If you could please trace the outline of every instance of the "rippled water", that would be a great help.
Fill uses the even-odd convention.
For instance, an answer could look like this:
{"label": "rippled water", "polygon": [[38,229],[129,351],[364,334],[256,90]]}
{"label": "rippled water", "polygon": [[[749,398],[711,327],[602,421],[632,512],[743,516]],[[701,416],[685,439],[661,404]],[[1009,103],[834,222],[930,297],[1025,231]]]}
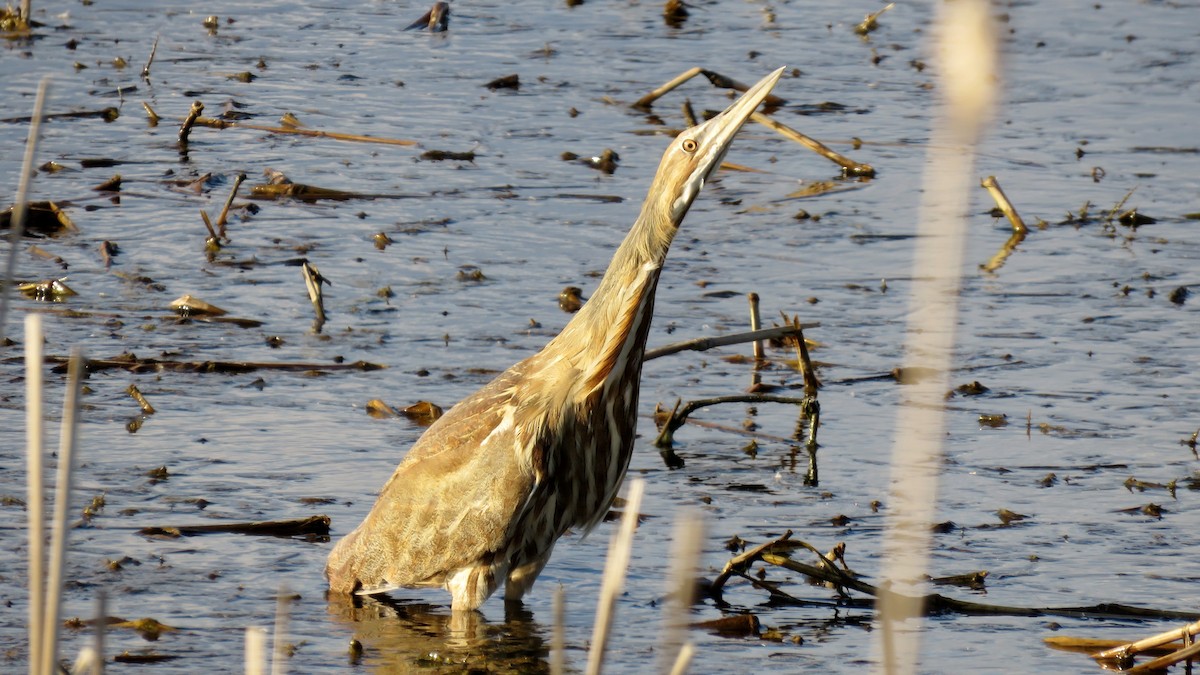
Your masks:
{"label": "rippled water", "polygon": [[[568,321],[555,299],[566,284],[590,290],[635,214],[685,96],[699,109],[724,108],[725,94],[697,80],[657,103],[653,117],[626,104],[696,64],[749,83],[782,64],[798,69],[775,89],[790,102],[775,117],[878,169],[877,179],[806,200],[793,193],[818,181],[839,180],[835,166],[760,127],[746,127],[727,158],[761,173],[725,172],[695,203],[663,274],[650,345],[745,329],[748,292],[762,295],[764,313],[819,321],[822,417],[819,485],[805,484],[806,457],[790,442],[797,411],[776,405],[709,407],[676,436],[686,468],[669,470],[651,444],[653,403],[738,393],[750,383],[750,366],[725,360],[743,346],[650,361],[643,376],[641,437],[631,471],[646,478],[648,496],[608,661],[613,672],[640,670],[655,659],[671,529],[681,508],[700,509],[708,520],[703,562],[712,577],[730,556],[723,543],[734,535],[758,544],[787,530],[823,549],[845,540],[851,567],[876,575],[898,384],[875,376],[899,366],[934,79],[928,53],[931,3],[905,4],[886,14],[868,42],[850,30],[874,5],[799,2],[696,3],[681,28],[665,26],[658,3],[455,4],[447,34],[400,31],[428,7],[369,1],[347,8],[301,3],[177,5],[36,3],[37,39],[5,42],[0,53],[4,119],[28,115],[38,79],[52,74],[51,114],[120,107],[119,119],[62,118],[46,123],[37,165],[54,159],[67,169],[35,177],[33,198],[61,201],[81,232],[35,244],[70,266],[20,253],[19,279],[63,277],[79,295],[53,308],[21,298],[8,335],[26,311],[47,310],[48,355],[81,345],[92,357],[137,356],[197,361],[372,362],[388,368],[369,372],[92,373],[82,422],[78,504],[104,494],[104,510],[73,534],[64,616],[90,616],[96,590],[107,589],[113,616],[151,617],[179,629],[150,644],[127,629],[110,635],[110,652],[150,650],[179,658],[153,666],[154,672],[240,671],[243,628],[272,623],[280,584],[299,594],[290,614],[294,672],[344,671],[351,637],[365,644],[362,668],[459,670],[464,663],[522,672],[547,668],[552,588],[566,588],[568,663],[583,667],[610,526],[561,542],[522,615],[506,617],[497,597],[467,626],[453,626],[443,592],[396,593],[394,606],[347,607],[323,597],[327,542],[221,535],[165,540],[136,535],[138,527],[330,515],[335,537],[355,526],[420,427],[363,413],[372,397],[400,407],[422,399],[448,406],[542,344]],[[976,165],[980,176],[995,175],[1028,222],[1042,222],[994,274],[980,271],[1009,235],[983,189],[973,195],[955,385],[980,380],[988,394],[951,399],[939,518],[957,526],[936,539],[932,575],[989,570],[986,596],[955,588],[945,593],[998,604],[1063,607],[1113,601],[1176,610],[1194,609],[1200,566],[1193,451],[1179,442],[1197,430],[1196,315],[1200,150],[1194,122],[1200,8],[1194,3],[1013,3],[997,7],[1005,34],[1004,95]],[[726,593],[727,611],[754,613],[783,640],[693,633],[700,673],[770,668],[860,670],[874,659],[869,611],[766,605],[766,593],[741,584]],[[1041,647],[1050,633],[1133,639],[1168,627],[1162,622],[945,616],[925,624],[922,671],[1086,671],[1089,659]],[[228,248],[206,262],[200,208],[215,216],[239,171],[256,185],[269,167],[303,183],[379,196],[338,202],[259,202],[259,213],[234,212]],[[0,534],[3,670],[25,668],[24,511],[6,501]],[[214,116],[229,108],[271,126],[287,111],[314,129],[418,140],[417,148],[196,128],[184,153],[175,134],[193,99]],[[24,498],[20,344],[4,355],[0,416],[0,495]],[[173,322],[167,305],[186,292],[263,326]],[[328,278],[326,330],[316,336],[296,259],[306,257]],[[0,175],[15,186],[27,125],[0,122]],[[622,158],[613,176],[559,158],[566,151],[589,157],[609,148]],[[1158,221],[1135,229],[1102,220],[1133,189],[1124,205]],[[124,389],[133,382],[158,410],[133,434],[126,427],[139,411]],[[830,602],[834,595],[770,570],[794,596]],[[474,162],[419,160],[428,149],[476,153]],[[757,456],[744,453],[743,422],[752,414],[759,433]],[[91,189],[117,172],[123,179],[119,200]],[[49,410],[56,423],[63,376],[50,374]],[[517,72],[519,91],[489,91],[483,84]],[[795,386],[800,378],[780,365],[763,380]],[[138,76],[156,35],[161,39],[148,82]],[[1162,519],[1119,511],[1151,503],[1164,506]],[[102,240],[121,247],[109,271],[97,251]],[[981,427],[979,414],[1007,414],[1007,427]],[[1127,490],[1128,477],[1179,489]],[[87,636],[67,631],[63,652],[74,654]],[[724,611],[707,600],[693,610],[698,621]],[[1031,518],[998,528],[1002,507]],[[81,169],[87,158],[115,159],[116,166]],[[458,279],[465,265],[482,271],[482,282]],[[200,191],[175,185],[211,173]],[[163,291],[116,276],[149,276]],[[171,477],[155,482],[145,472],[163,465]],[[379,231],[395,242],[381,251],[372,242]],[[164,118],[148,125],[143,101]]]}

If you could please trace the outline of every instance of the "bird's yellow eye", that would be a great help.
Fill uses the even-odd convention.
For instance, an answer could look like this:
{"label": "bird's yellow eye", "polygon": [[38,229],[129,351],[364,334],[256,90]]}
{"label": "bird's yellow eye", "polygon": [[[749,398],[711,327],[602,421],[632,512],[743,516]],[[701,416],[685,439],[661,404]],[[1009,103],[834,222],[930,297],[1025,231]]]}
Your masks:
{"label": "bird's yellow eye", "polygon": [[695,140],[691,138],[687,138],[682,142],[681,147],[684,151],[690,154],[695,152],[698,148],[698,144]]}

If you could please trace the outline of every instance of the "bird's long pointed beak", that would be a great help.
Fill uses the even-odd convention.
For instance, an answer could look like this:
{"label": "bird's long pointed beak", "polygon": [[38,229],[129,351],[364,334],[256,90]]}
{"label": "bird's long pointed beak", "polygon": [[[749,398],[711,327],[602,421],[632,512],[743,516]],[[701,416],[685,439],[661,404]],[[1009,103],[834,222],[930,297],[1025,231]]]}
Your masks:
{"label": "bird's long pointed beak", "polygon": [[[786,67],[780,67],[751,87],[723,112],[693,129],[703,129],[706,136],[706,142],[721,148],[721,155],[727,149],[733,138],[751,115],[772,91]],[[705,129],[711,125],[713,130]]]}
{"label": "bird's long pointed beak", "polygon": [[[711,174],[720,164],[737,133],[771,91],[780,78],[786,67],[781,67],[762,79],[748,90],[723,112],[707,121],[685,131],[676,139],[676,144],[696,144],[689,152],[684,145],[678,145],[694,158],[688,171],[675,179],[679,181],[677,196],[671,205],[671,218],[677,226]],[[664,159],[664,167],[671,156],[671,150]]]}

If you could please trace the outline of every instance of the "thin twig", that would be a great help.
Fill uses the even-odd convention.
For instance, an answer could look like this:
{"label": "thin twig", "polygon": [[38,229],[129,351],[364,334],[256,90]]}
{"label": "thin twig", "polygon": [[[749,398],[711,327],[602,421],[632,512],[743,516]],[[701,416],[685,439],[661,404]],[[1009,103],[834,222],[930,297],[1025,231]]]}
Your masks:
{"label": "thin twig", "polygon": [[586,671],[587,675],[599,675],[602,668],[608,639],[612,625],[616,601],[621,592],[631,554],[633,537],[638,521],[638,516],[644,490],[644,480],[637,478],[630,482],[620,528],[614,535],[609,548],[589,653]]}
{"label": "thin twig", "polygon": [[242,122],[236,122],[219,119],[198,117],[192,121],[195,125],[219,129],[233,128],[253,130],[279,134],[298,135],[344,141],[372,143],[405,146],[413,146],[418,145],[418,141],[407,139],[399,139],[350,134],[292,127],[275,127]]}
{"label": "thin twig", "polygon": [[230,193],[217,220],[216,226],[221,240],[228,242],[229,240],[226,234],[226,227],[228,214],[241,184],[247,179],[246,173],[242,172],[236,176]]}
{"label": "thin twig", "polygon": [[1028,232],[1028,228],[999,185],[995,176],[989,176],[981,181],[981,186],[987,190],[1011,224],[1014,231],[1023,235]]}
{"label": "thin twig", "polygon": [[29,627],[30,675],[43,675],[41,646],[45,590],[44,575],[44,522],[42,385],[43,381],[43,346],[42,315],[30,312],[25,319],[26,414],[27,466],[27,504],[29,576]]}
{"label": "thin twig", "polygon": [[[716,347],[740,344],[757,340],[777,339],[795,334],[797,329],[792,326],[780,326],[748,332],[730,334],[721,336],[700,337],[655,348],[646,350],[643,357],[643,362],[684,351],[706,351]],[[811,328],[820,327],[820,322],[799,324],[803,328]]]}
{"label": "thin twig", "polygon": [[1200,634],[1200,620],[1181,628],[1175,629],[1152,636],[1148,638],[1125,644],[1093,654],[1093,658],[1100,660],[1120,659],[1128,658],[1152,648],[1179,640],[1185,635],[1195,635]]}
{"label": "thin twig", "polygon": [[64,399],[60,436],[52,534],[41,647],[41,663],[43,667],[57,663],[58,618],[60,612],[67,537],[68,531],[67,516],[71,500],[74,464],[74,452],[78,427],[77,420],[84,365],[82,350],[74,348],[69,362],[67,387]]}
{"label": "thin twig", "polygon": [[156,36],[148,59],[142,70],[141,75],[142,79],[148,79],[150,74],[150,69],[155,57],[157,48],[159,41],[159,36]]}
{"label": "thin twig", "polygon": [[[752,332],[761,330],[761,318],[759,308],[759,297],[757,293],[752,292],[748,294],[750,310],[750,328]],[[753,350],[754,358],[758,361],[763,360],[765,355],[763,343],[762,339],[758,339],[753,342]]]}
{"label": "thin twig", "polygon": [[200,101],[194,101],[191,105],[189,112],[181,126],[178,135],[178,140],[182,147],[187,145],[192,128],[196,123],[204,109],[204,104]]}
{"label": "thin twig", "polygon": [[873,177],[876,173],[874,168],[868,164],[859,163],[840,154],[814,139],[788,126],[781,123],[762,113],[756,112],[751,114],[750,119],[774,130],[784,136],[801,144],[842,167],[847,175],[866,177]]}
{"label": "thin twig", "polygon": [[[14,285],[16,262],[16,256],[24,231],[29,185],[33,172],[33,163],[38,142],[48,86],[51,79],[46,75],[39,83],[36,95],[27,138],[10,225],[10,244],[5,271],[4,285],[0,292],[0,339],[5,334],[7,314],[9,306],[10,290]],[[22,7],[28,9],[27,3]]]}
{"label": "thin twig", "polygon": [[635,108],[649,109],[656,100],[701,73],[703,69],[699,67],[693,67],[677,76],[649,93],[641,98],[631,106]]}
{"label": "thin twig", "polygon": [[703,407],[726,403],[749,403],[770,402],[803,405],[807,398],[779,396],[766,394],[741,394],[715,397],[690,401],[680,409],[675,410],[663,425],[655,444],[659,448],[670,447],[673,443],[673,433],[684,424],[691,413]]}

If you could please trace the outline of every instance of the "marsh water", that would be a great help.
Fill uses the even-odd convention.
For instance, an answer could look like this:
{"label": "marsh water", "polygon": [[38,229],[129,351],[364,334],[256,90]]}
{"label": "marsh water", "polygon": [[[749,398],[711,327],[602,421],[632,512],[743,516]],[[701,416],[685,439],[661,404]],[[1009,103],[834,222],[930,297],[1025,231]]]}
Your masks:
{"label": "marsh water", "polygon": [[[95,370],[86,381],[74,515],[102,494],[104,505],[72,531],[63,617],[91,618],[101,588],[113,617],[154,619],[173,628],[151,643],[130,629],[111,629],[107,652],[174,657],[146,665],[110,663],[113,672],[240,672],[244,628],[273,623],[279,587],[289,588],[292,672],[539,672],[548,669],[554,587],[565,589],[567,665],[583,669],[612,523],[563,539],[521,613],[492,598],[467,630],[451,629],[448,596],[440,591],[394,592],[391,602],[354,607],[325,597],[322,568],[329,540],[220,534],[174,538],[138,534],[140,528],[330,516],[335,539],[355,526],[422,427],[406,419],[373,419],[364,408],[374,398],[400,408],[425,399],[446,408],[542,345],[569,320],[556,298],[570,284],[589,294],[635,214],[686,97],[698,111],[724,108],[729,95],[698,77],[642,112],[628,105],[678,73],[697,65],[748,83],[785,64],[775,118],[878,170],[874,180],[843,179],[837,166],[758,125],[746,126],[726,159],[755,171],[723,171],[694,204],[662,275],[650,346],[747,329],[747,293],[758,292],[768,322],[783,312],[809,322],[822,377],[819,481],[806,480],[808,457],[795,439],[796,407],[772,404],[709,406],[675,434],[683,468],[668,468],[654,445],[654,405],[744,392],[753,377],[748,345],[672,355],[646,364],[632,474],[645,478],[647,495],[607,660],[609,672],[640,672],[656,663],[673,527],[685,508],[704,515],[703,575],[712,578],[731,556],[731,537],[758,545],[789,530],[823,551],[845,541],[849,565],[868,578],[878,575],[892,436],[903,386],[885,375],[900,366],[921,189],[937,80],[929,49],[934,2],[901,3],[863,40],[851,30],[875,3],[694,2],[678,27],[665,23],[659,2],[454,3],[447,32],[402,31],[429,7],[416,2],[140,3],[34,2],[35,37],[1,44],[0,177],[14,194],[30,113],[38,80],[52,75],[48,114],[119,109],[118,118],[58,117],[46,122],[35,165],[61,164],[34,177],[31,199],[59,202],[79,232],[21,243],[18,280],[62,278],[78,294],[53,305],[17,296],[0,365],[0,671],[26,669],[22,316],[45,311],[48,353],[203,362],[373,363],[382,369],[219,372]],[[1009,606],[1082,606],[1108,602],[1195,612],[1200,574],[1196,453],[1184,443],[1200,425],[1198,354],[1200,163],[1197,2],[1023,2],[995,5],[1004,56],[1001,98],[975,164],[979,177],[994,175],[1033,230],[995,271],[981,270],[1010,236],[984,189],[972,194],[954,384],[982,383],[987,392],[949,397],[944,470],[931,576],[988,570],[985,589],[939,588],[948,595]],[[696,671],[861,671],[877,661],[871,611],[834,607],[835,593],[772,568],[766,577],[812,606],[780,604],[744,580],[692,608],[696,622],[753,612],[763,633],[722,636],[695,628]],[[1104,617],[986,617],[942,614],[922,625],[922,672],[1091,672],[1089,658],[1043,647],[1050,634],[1133,640],[1175,624]],[[211,114],[272,127],[288,112],[308,128],[418,141],[410,147],[197,126],[182,149],[177,129],[195,99]],[[300,183],[360,194],[348,200],[249,201],[268,168]],[[239,172],[249,176],[233,206],[226,247],[208,259],[201,210],[216,218]],[[168,305],[186,293],[262,325],[178,320]],[[317,334],[297,259],[306,258],[325,278],[326,325]],[[762,380],[793,394],[800,381],[788,349],[773,349]],[[567,151],[588,158],[608,148],[621,158],[611,175],[560,157]],[[65,375],[47,370],[48,426],[58,423]],[[64,631],[64,655],[88,643],[89,631]],[[473,161],[422,159],[426,150],[475,153]],[[126,389],[134,383],[157,411],[144,417]],[[516,72],[520,89],[488,89],[486,83]],[[99,248],[107,240],[120,250],[107,267]],[[119,173],[120,192],[92,189]],[[156,38],[160,41],[147,79],[140,74]],[[1029,517],[1003,524],[1001,508]]]}

